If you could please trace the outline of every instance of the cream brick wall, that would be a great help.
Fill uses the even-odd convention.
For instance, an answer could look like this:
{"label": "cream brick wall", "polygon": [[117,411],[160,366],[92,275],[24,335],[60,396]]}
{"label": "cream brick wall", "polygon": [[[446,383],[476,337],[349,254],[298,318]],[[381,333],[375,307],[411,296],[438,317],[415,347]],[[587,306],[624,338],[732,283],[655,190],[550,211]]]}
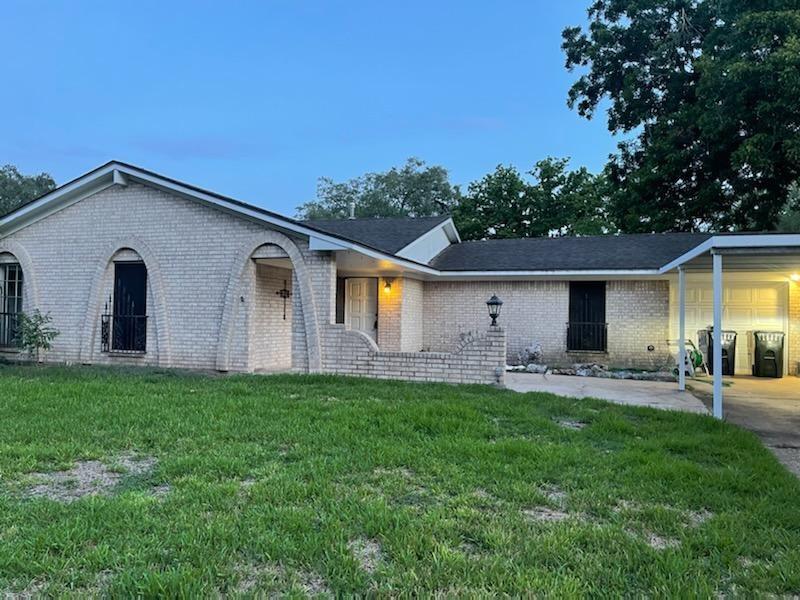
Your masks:
{"label": "cream brick wall", "polygon": [[292,270],[259,264],[256,267],[255,293],[252,310],[252,321],[250,329],[250,354],[251,360],[250,369],[271,371],[280,370],[289,370],[292,366],[292,298],[286,300],[286,316],[284,320],[284,301],[279,294],[286,283],[286,289],[292,290]]}
{"label": "cream brick wall", "polygon": [[[424,283],[424,312],[423,345],[426,350],[439,351],[457,342],[463,333],[485,326],[490,322],[485,302],[495,293],[504,301],[499,322],[506,329],[508,360],[516,363],[519,352],[534,342],[542,344],[547,364],[562,365],[594,360],[621,367],[654,368],[668,361],[667,333],[669,324],[669,289],[667,281],[608,281],[607,288],[608,354],[566,353],[566,331],[569,307],[569,281],[446,282],[436,281]],[[647,351],[648,345],[654,345],[654,352]]]}
{"label": "cream brick wall", "polygon": [[389,280],[391,287],[389,293],[385,291],[386,278],[378,278],[378,320],[377,343],[380,349],[386,351],[401,351],[401,329],[402,307],[404,282],[403,278],[397,277]]}
{"label": "cream brick wall", "polygon": [[400,350],[404,352],[417,352],[422,350],[424,343],[423,315],[424,303],[424,285],[422,281],[408,278],[403,278],[403,291],[401,311],[401,345]]}
{"label": "cream brick wall", "polygon": [[505,333],[501,327],[490,328],[468,335],[448,352],[395,352],[379,350],[374,342],[363,333],[347,330],[344,325],[331,324],[322,327],[323,347],[336,348],[336,352],[326,353],[323,358],[323,371],[372,378],[420,381],[441,381],[451,383],[502,384],[505,376]]}
{"label": "cream brick wall", "polygon": [[[264,231],[264,227],[153,188],[131,182],[127,187],[113,186],[7,236],[0,241],[21,244],[31,257],[34,273],[25,273],[26,289],[35,277],[41,311],[51,313],[55,326],[60,332],[49,355],[50,360],[75,362],[79,360],[89,299],[95,278],[100,277],[101,299],[110,295],[113,284],[112,266],[108,264],[107,250],[121,240],[131,240],[148,249],[157,259],[159,274],[149,264],[148,283],[148,353],[140,358],[121,358],[99,353],[99,325],[97,331],[92,362],[103,363],[157,364],[160,350],[154,315],[161,309],[169,326],[170,366],[209,369],[215,367],[222,311],[233,263],[245,239]],[[249,370],[248,349],[249,312],[254,303],[252,280],[241,289],[243,310],[238,310],[232,345],[232,369]],[[154,278],[160,274],[163,298],[153,297]],[[306,255],[310,255],[305,240],[294,239]],[[93,320],[99,324],[101,306]]]}
{"label": "cream brick wall", "polygon": [[[423,300],[423,282],[407,278],[397,277],[392,279],[379,278],[378,285],[378,345],[382,351],[418,352],[423,349],[423,324],[422,320]],[[387,280],[392,285],[387,293],[385,287]]]}
{"label": "cream brick wall", "polygon": [[789,345],[788,349],[789,353],[789,373],[800,375],[800,284],[796,282],[789,282]]}

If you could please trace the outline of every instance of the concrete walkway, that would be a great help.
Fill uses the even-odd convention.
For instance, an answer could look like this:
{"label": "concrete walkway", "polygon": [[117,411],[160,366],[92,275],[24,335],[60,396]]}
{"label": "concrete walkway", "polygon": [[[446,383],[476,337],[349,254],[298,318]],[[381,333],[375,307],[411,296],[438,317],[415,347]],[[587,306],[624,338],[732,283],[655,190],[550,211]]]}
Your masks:
{"label": "concrete walkway", "polygon": [[647,381],[608,379],[603,378],[557,375],[546,375],[508,372],[506,376],[506,387],[519,392],[546,392],[569,397],[582,398],[588,397],[601,399],[620,404],[705,414],[709,413],[703,402],[691,393],[678,391],[676,383]]}
{"label": "concrete walkway", "polygon": [[[723,412],[725,420],[754,432],[788,469],[800,477],[800,378],[792,376],[776,379],[737,376],[723,379],[727,385],[723,389]],[[707,382],[700,380],[687,382],[693,391],[707,406],[711,406],[712,396],[711,380],[707,377]]]}

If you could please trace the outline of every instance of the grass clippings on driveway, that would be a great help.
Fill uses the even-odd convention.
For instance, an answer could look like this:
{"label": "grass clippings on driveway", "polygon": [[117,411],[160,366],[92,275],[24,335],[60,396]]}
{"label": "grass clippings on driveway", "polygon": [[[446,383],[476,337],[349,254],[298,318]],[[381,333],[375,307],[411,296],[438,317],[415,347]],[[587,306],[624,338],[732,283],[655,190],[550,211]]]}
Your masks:
{"label": "grass clippings on driveway", "polygon": [[[800,594],[800,485],[751,434],[708,417],[569,399],[539,393],[519,394],[477,386],[422,385],[320,376],[213,376],[159,371],[0,366],[0,594],[151,596],[259,596],[281,591],[297,596],[365,594],[516,595],[680,596]],[[58,494],[30,493],[44,482],[57,481]],[[86,464],[101,474],[99,491],[93,488]],[[82,473],[73,485],[69,473]],[[143,459],[149,468],[134,468]]]}

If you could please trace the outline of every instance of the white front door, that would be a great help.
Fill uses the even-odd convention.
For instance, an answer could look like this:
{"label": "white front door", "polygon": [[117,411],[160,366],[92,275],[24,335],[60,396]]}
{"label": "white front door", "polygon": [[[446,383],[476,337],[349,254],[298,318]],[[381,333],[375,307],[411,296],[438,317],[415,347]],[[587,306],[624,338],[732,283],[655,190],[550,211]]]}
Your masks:
{"label": "white front door", "polygon": [[377,287],[377,280],[373,278],[348,278],[346,288],[346,322],[349,329],[361,331],[375,339],[377,335],[378,306]]}

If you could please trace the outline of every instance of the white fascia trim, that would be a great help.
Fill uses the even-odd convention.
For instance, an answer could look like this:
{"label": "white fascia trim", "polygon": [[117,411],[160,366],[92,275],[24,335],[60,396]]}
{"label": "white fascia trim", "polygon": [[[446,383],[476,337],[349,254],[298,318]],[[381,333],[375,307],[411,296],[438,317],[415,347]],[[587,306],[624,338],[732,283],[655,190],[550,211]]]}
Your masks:
{"label": "white fascia trim", "polygon": [[402,256],[408,249],[420,242],[433,235],[436,231],[443,230],[450,243],[460,243],[461,239],[451,217],[427,231],[397,251],[396,255]]}
{"label": "white fascia trim", "polygon": [[454,243],[459,243],[462,241],[459,233],[452,218],[453,217],[449,218],[441,224],[444,227],[449,239]]}
{"label": "white fascia trim", "polygon": [[[45,206],[53,203],[81,190],[93,182],[106,177],[115,171],[115,166],[110,164],[88,176],[79,178],[41,198],[8,215],[0,219],[0,230],[4,230],[5,227],[15,221],[22,220],[27,216]],[[76,197],[76,201],[88,194],[80,194]],[[96,188],[92,188],[89,194],[96,192]]]}
{"label": "white fascia trim", "polygon": [[544,278],[587,277],[606,277],[610,278],[622,276],[629,277],[643,276],[647,277],[658,276],[662,274],[658,269],[640,270],[572,270],[548,271],[439,271],[438,275],[443,278],[479,278],[486,279],[536,277]]}
{"label": "white fascia trim", "polygon": [[751,235],[741,234],[743,235],[714,236],[658,270],[663,274],[693,259],[714,249],[735,248],[767,248],[771,247],[800,246],[800,234],[757,234]]}

